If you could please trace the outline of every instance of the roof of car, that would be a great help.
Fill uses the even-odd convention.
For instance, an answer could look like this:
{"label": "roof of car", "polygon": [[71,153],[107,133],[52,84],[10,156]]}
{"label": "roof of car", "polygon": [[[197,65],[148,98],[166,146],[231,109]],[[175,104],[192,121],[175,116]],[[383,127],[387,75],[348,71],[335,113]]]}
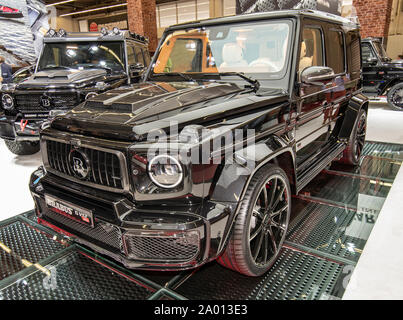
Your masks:
{"label": "roof of car", "polygon": [[362,39],[362,42],[366,42],[375,41],[379,42],[382,41],[378,38],[369,37],[367,38]]}
{"label": "roof of car", "polygon": [[132,33],[126,30],[120,30],[120,34],[114,34],[112,31],[107,34],[103,34],[100,32],[66,32],[64,36],[59,36],[57,33],[53,36],[48,33],[44,38],[44,42],[60,42],[83,41],[114,41],[131,40],[145,44],[149,41],[145,37],[137,34]]}
{"label": "roof of car", "polygon": [[171,26],[166,30],[171,30],[203,26],[238,22],[276,18],[299,17],[307,17],[315,19],[323,20],[339,24],[342,24],[358,28],[359,24],[349,19],[339,16],[321,11],[302,9],[298,10],[284,10],[265,12],[243,14],[239,15],[229,16],[219,18],[200,20]]}

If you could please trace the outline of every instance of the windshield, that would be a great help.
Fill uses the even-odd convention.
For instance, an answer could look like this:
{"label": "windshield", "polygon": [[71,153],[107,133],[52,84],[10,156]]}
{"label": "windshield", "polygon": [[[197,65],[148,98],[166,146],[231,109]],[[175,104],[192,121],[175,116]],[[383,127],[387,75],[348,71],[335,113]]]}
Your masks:
{"label": "windshield", "polygon": [[123,42],[76,42],[74,43],[46,43],[43,50],[38,66],[39,71],[48,69],[67,68],[81,69],[94,68],[103,68],[113,72],[120,72],[124,70],[123,47]]}
{"label": "windshield", "polygon": [[389,58],[385,50],[380,42],[378,42],[374,41],[373,44],[378,54],[381,58],[383,60],[389,60]]}
{"label": "windshield", "polygon": [[194,76],[200,74],[213,74],[231,72],[240,72],[260,78],[279,78],[284,76],[290,43],[291,21],[285,20],[278,21],[272,20],[270,21],[212,26],[207,26],[200,29],[190,29],[175,31],[167,35],[159,51],[153,70],[153,75],[166,75],[170,73],[188,73]]}

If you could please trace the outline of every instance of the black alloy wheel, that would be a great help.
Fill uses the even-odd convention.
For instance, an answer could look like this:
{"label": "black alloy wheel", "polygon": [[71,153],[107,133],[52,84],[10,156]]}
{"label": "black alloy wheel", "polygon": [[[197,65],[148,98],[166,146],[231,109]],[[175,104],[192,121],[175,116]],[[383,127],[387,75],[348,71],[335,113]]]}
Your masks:
{"label": "black alloy wheel", "polygon": [[274,263],[284,242],[289,222],[289,218],[291,209],[291,192],[289,182],[286,174],[280,167],[270,164],[259,170],[252,179],[248,187],[243,200],[240,205],[240,211],[234,223],[233,232],[223,255],[217,259],[219,263],[229,268],[249,276],[259,276],[267,272]]}
{"label": "black alloy wheel", "polygon": [[349,143],[344,151],[340,162],[352,166],[357,166],[359,163],[363,148],[364,148],[366,134],[367,124],[367,113],[364,109],[360,109],[351,134]]}
{"label": "black alloy wheel", "polygon": [[388,93],[387,97],[388,103],[394,109],[399,111],[403,111],[403,83],[399,83],[391,88]]}

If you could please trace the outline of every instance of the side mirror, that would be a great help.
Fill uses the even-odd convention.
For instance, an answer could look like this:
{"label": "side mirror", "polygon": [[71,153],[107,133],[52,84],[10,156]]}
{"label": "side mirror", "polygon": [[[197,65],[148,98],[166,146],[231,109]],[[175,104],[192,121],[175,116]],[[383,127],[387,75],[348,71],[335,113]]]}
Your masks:
{"label": "side mirror", "polygon": [[363,61],[365,64],[373,66],[373,65],[377,65],[378,61],[378,59],[373,57],[371,58],[370,58],[366,60]]}
{"label": "side mirror", "polygon": [[331,80],[335,78],[335,74],[332,68],[321,66],[312,66],[306,68],[301,72],[300,76],[300,80],[302,83],[309,84],[320,85],[324,84],[322,82],[327,80]]}

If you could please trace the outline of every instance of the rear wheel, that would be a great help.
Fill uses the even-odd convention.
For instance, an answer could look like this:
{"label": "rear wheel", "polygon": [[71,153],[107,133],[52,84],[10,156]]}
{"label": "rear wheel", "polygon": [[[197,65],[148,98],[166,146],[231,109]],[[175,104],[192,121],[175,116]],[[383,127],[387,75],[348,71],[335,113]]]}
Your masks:
{"label": "rear wheel", "polygon": [[398,83],[390,89],[387,95],[388,104],[394,109],[399,111],[403,111],[403,83]]}
{"label": "rear wheel", "polygon": [[341,162],[348,165],[354,166],[358,165],[364,145],[365,141],[367,122],[367,114],[365,110],[361,109],[359,113],[353,128],[351,135],[350,140],[346,148],[343,153],[343,156],[340,161]]}
{"label": "rear wheel", "polygon": [[259,276],[268,271],[275,261],[283,244],[288,226],[291,207],[291,194],[289,182],[286,174],[280,167],[273,165],[268,165],[258,171],[252,179],[241,203],[239,213],[234,223],[233,231],[223,255],[217,259],[219,263],[228,268],[249,276]]}
{"label": "rear wheel", "polygon": [[36,153],[40,151],[40,146],[39,142],[34,142],[24,141],[20,142],[8,140],[5,140],[5,143],[8,149],[13,153],[17,155],[31,155]]}

